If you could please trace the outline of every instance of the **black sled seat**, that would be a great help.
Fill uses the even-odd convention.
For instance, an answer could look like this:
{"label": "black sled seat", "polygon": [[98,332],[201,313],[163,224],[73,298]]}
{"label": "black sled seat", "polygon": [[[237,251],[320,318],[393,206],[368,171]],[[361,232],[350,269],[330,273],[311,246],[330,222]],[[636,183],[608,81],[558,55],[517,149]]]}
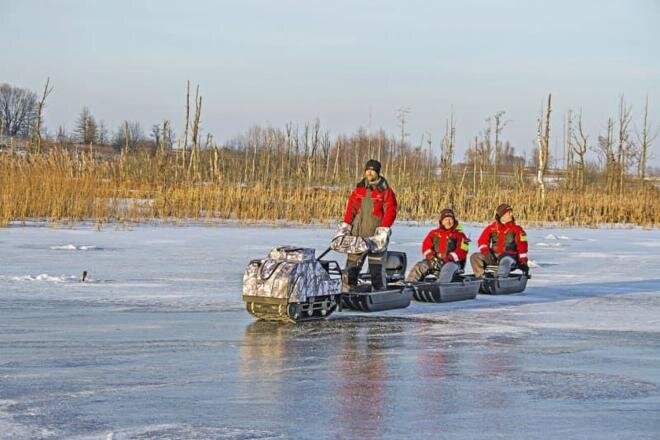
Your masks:
{"label": "black sled seat", "polygon": [[342,293],[342,308],[364,312],[373,312],[404,308],[409,306],[413,296],[414,290],[411,285],[403,283],[407,262],[406,254],[402,252],[388,251],[387,259],[385,263],[385,269],[387,281],[387,288],[383,290],[372,291],[369,273],[359,275],[361,284],[347,293]]}
{"label": "black sled seat", "polygon": [[480,293],[494,295],[513,294],[522,292],[526,289],[527,281],[531,276],[527,273],[515,272],[511,272],[508,277],[497,277],[497,266],[488,266],[486,269],[486,275],[483,279],[481,284]]}
{"label": "black sled seat", "polygon": [[413,283],[415,288],[414,299],[421,302],[442,303],[475,299],[481,287],[481,280],[471,275],[457,275],[452,282],[446,283],[441,283],[434,279],[427,279],[417,283]]}

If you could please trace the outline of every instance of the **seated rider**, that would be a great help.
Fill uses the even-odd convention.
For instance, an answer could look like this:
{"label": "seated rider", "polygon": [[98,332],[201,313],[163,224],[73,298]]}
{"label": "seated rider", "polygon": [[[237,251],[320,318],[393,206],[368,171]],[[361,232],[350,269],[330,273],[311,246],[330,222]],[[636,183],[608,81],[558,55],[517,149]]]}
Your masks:
{"label": "seated rider", "polygon": [[464,267],[469,247],[469,240],[462,231],[452,209],[443,209],[440,214],[439,227],[430,231],[422,242],[422,251],[425,259],[416,263],[406,278],[406,282],[417,282],[422,280],[428,275],[433,274],[437,277],[439,282],[451,282],[456,271]]}
{"label": "seated rider", "polygon": [[484,229],[478,240],[479,252],[471,254],[470,261],[475,277],[483,278],[487,265],[498,266],[497,277],[507,277],[512,269],[517,267],[526,272],[528,271],[528,260],[527,256],[528,246],[527,236],[523,228],[516,224],[513,214],[513,208],[504,202],[495,209],[495,220]]}

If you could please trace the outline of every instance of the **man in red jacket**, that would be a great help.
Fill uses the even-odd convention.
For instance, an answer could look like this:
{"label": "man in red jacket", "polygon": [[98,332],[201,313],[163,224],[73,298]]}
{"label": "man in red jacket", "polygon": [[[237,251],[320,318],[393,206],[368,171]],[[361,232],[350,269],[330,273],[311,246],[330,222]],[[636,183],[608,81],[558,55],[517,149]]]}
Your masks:
{"label": "man in red jacket", "polygon": [[523,228],[516,224],[513,215],[513,208],[504,202],[496,208],[495,215],[495,221],[487,226],[483,231],[478,240],[479,252],[471,255],[470,262],[476,278],[483,277],[487,265],[499,265],[497,276],[506,277],[515,265],[524,271],[528,271],[528,258],[527,254],[528,248],[527,236]]}
{"label": "man in red jacket", "polygon": [[422,251],[425,259],[416,264],[406,278],[406,282],[417,282],[423,280],[428,274],[435,274],[439,282],[451,282],[457,270],[464,268],[469,247],[469,240],[462,231],[452,209],[443,209],[440,214],[439,227],[430,231],[422,242]]}
{"label": "man in red jacket", "polygon": [[[381,166],[380,162],[372,159],[365,164],[364,178],[358,183],[349,198],[344,216],[343,223],[340,228],[350,229],[350,235],[364,238],[373,237],[379,228],[379,234],[385,234],[389,238],[390,229],[395,220],[397,209],[396,195],[384,177],[380,176]],[[386,287],[384,264],[387,255],[385,242],[384,248],[377,251],[364,254],[348,254],[344,280],[344,290],[349,289],[357,285],[358,275],[367,255],[373,290],[379,290]]]}

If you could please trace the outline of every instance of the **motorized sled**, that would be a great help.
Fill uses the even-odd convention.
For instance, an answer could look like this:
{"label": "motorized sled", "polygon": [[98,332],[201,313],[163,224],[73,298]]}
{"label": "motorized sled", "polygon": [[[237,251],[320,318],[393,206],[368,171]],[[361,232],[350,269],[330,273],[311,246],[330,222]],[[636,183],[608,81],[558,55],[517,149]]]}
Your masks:
{"label": "motorized sled", "polygon": [[290,246],[281,246],[271,250],[265,259],[252,260],[244,271],[242,299],[246,304],[247,311],[258,319],[272,321],[299,322],[325,318],[336,310],[340,302],[341,278],[330,274],[339,270],[337,264],[335,268],[329,263],[321,262],[315,258],[315,249]]}
{"label": "motorized sled", "polygon": [[401,252],[388,252],[385,268],[387,276],[387,287],[383,290],[372,291],[371,283],[369,274],[360,274],[357,286],[347,292],[341,293],[341,283],[342,271],[337,261],[321,259],[331,250],[327,250],[316,259],[314,249],[291,246],[281,246],[273,249],[265,259],[251,260],[244,273],[242,298],[246,305],[247,311],[258,319],[271,321],[300,322],[326,318],[336,310],[343,308],[363,312],[373,312],[407,307],[412,300],[413,288],[403,282],[406,266],[406,254]]}
{"label": "motorized sled", "polygon": [[508,274],[508,276],[498,276],[498,266],[487,266],[486,268],[485,275],[481,283],[480,293],[485,294],[496,295],[511,294],[523,292],[526,288],[527,282],[531,277],[528,270],[515,269]]}

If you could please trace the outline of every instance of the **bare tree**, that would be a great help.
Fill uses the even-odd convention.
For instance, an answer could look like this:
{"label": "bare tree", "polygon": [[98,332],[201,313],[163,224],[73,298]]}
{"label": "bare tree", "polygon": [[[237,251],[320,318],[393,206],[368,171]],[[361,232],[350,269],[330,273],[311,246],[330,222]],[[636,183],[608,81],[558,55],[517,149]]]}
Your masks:
{"label": "bare tree", "polygon": [[641,181],[645,180],[646,174],[647,162],[650,157],[650,149],[653,141],[654,141],[658,134],[657,130],[652,133],[650,125],[648,121],[648,94],[646,97],[643,115],[643,122],[641,134],[637,134],[639,145],[639,154],[637,174]]}
{"label": "bare tree", "polygon": [[397,118],[399,122],[400,130],[400,149],[405,145],[406,139],[409,134],[405,131],[405,127],[407,119],[407,117],[411,112],[410,108],[406,107],[402,107],[397,110]]}
{"label": "bare tree", "polygon": [[84,106],[79,116],[74,129],[78,142],[86,144],[90,144],[96,142],[97,138],[97,125],[95,119],[90,111],[87,107]]}
{"label": "bare tree", "polygon": [[60,125],[57,132],[56,139],[60,146],[63,146],[67,144],[69,140],[64,126]]}
{"label": "bare tree", "polygon": [[501,141],[500,139],[502,131],[506,125],[508,121],[502,121],[502,117],[505,115],[505,111],[497,111],[493,117],[495,124],[495,142],[494,149],[493,172],[494,182],[497,182],[498,165],[499,165],[501,158]]}
{"label": "bare tree", "polygon": [[585,156],[588,149],[588,136],[584,133],[582,121],[582,109],[578,116],[578,125],[577,133],[571,130],[569,133],[572,137],[574,144],[571,142],[569,145],[574,153],[577,155],[577,174],[576,178],[577,184],[577,188],[581,190],[585,188]]}
{"label": "bare tree", "polygon": [[453,110],[449,118],[446,122],[445,134],[441,143],[441,154],[440,163],[442,176],[450,178],[453,164],[453,160],[455,148],[455,143],[456,131]]}
{"label": "bare tree", "polygon": [[541,199],[545,201],[545,184],[543,179],[548,165],[549,149],[550,127],[550,115],[552,110],[551,105],[551,94],[549,94],[545,114],[542,110],[537,123],[538,164],[537,173],[537,181],[539,188]]}
{"label": "bare tree", "polygon": [[31,90],[14,87],[8,84],[2,84],[0,87],[0,122],[2,126],[1,132],[6,136],[12,136],[28,138],[34,126],[34,120],[36,116],[37,104],[37,95]]}
{"label": "bare tree", "polygon": [[164,120],[162,124],[160,139],[161,137],[161,145],[163,149],[167,150],[171,150],[173,147],[175,138],[174,133],[171,127],[171,124],[169,120]]}
{"label": "bare tree", "polygon": [[632,119],[630,106],[626,106],[623,95],[622,97],[621,95],[619,108],[618,133],[617,164],[618,168],[619,180],[618,184],[619,192],[623,193],[624,180],[628,165],[628,161],[634,154],[634,146],[630,138],[629,126]]}
{"label": "bare tree", "polygon": [[573,143],[575,136],[574,137],[573,118],[573,111],[569,108],[566,113],[566,116],[564,122],[564,155],[563,159],[565,172],[568,182],[569,189],[575,186],[575,182],[577,178],[574,166],[573,168],[574,157],[573,159],[574,150]]}
{"label": "bare tree", "polygon": [[124,121],[122,125],[117,130],[114,137],[114,144],[116,148],[124,148],[125,151],[136,150],[139,146],[139,145],[145,141],[145,136],[139,121]]}
{"label": "bare tree", "polygon": [[42,139],[41,132],[43,116],[43,110],[45,106],[45,102],[47,98],[52,92],[53,88],[50,84],[50,80],[51,79],[47,78],[41,99],[37,105],[36,115],[33,133],[33,143],[35,144],[37,151],[41,151],[41,141]]}
{"label": "bare tree", "polygon": [[194,148],[197,148],[199,145],[199,138],[198,140],[199,133],[201,113],[202,103],[202,98],[199,94],[199,84],[196,88],[195,103],[195,111],[192,128],[192,143]]}
{"label": "bare tree", "polygon": [[598,148],[596,151],[600,154],[603,159],[603,165],[606,182],[606,187],[609,194],[613,191],[615,182],[617,161],[614,152],[613,143],[614,145],[614,120],[610,117],[607,122],[607,126],[606,135],[598,135]]}
{"label": "bare tree", "polygon": [[149,136],[153,139],[155,147],[160,150],[161,148],[162,150],[162,139],[161,134],[162,136],[161,130],[159,124],[153,124],[150,131]]}
{"label": "bare tree", "polygon": [[188,140],[189,121],[190,113],[190,82],[188,79],[187,83],[186,104],[185,122],[185,126],[183,140],[183,148],[184,152],[186,151]]}
{"label": "bare tree", "polygon": [[103,120],[101,120],[98,125],[97,130],[97,143],[102,145],[106,145],[109,141],[109,135],[108,130]]}

